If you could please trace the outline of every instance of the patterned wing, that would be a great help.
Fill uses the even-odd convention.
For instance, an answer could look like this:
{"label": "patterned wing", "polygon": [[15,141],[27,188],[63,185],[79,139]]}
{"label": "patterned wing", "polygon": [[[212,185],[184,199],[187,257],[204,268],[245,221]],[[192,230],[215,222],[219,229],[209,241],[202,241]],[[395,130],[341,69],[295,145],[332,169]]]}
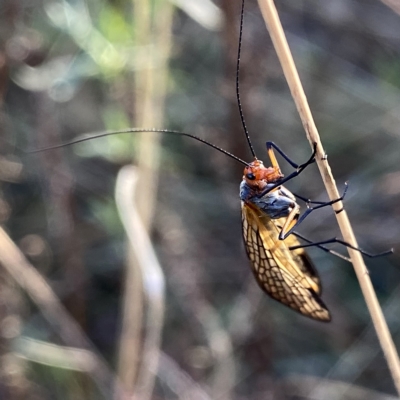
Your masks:
{"label": "patterned wing", "polygon": [[[300,248],[298,249],[290,251],[293,261],[300,269],[302,273],[309,277],[315,284],[316,286],[314,289],[316,294],[321,295],[322,289],[321,282],[318,273],[315,268],[310,258],[304,248]],[[287,247],[298,246],[300,243],[295,235],[289,235],[284,241]],[[271,222],[275,224],[278,229],[279,233],[283,225],[284,221],[283,222],[279,219],[277,220],[271,220]]]}
{"label": "patterned wing", "polygon": [[319,277],[303,249],[292,251],[288,247],[299,243],[297,239],[289,237],[283,241],[278,239],[279,230],[278,225],[279,219],[276,223],[256,207],[247,203],[242,203],[242,219],[243,233],[246,250],[251,262],[253,272],[260,287],[271,297],[298,312],[310,318],[322,321],[330,321],[330,314],[327,308],[319,297],[321,290]]}

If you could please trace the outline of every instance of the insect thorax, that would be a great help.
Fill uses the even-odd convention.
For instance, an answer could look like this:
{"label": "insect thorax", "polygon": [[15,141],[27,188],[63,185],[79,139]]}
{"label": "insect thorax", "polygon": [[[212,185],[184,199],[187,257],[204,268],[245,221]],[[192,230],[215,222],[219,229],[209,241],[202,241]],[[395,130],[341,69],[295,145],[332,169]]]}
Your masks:
{"label": "insect thorax", "polygon": [[[288,216],[288,215],[293,208],[296,202],[292,193],[284,187],[281,186],[270,192],[262,196],[261,195],[261,191],[250,187],[246,182],[244,178],[240,185],[240,197],[243,202],[254,204],[259,209],[267,214],[271,219],[276,219]],[[274,186],[274,183],[266,184],[266,188]]]}

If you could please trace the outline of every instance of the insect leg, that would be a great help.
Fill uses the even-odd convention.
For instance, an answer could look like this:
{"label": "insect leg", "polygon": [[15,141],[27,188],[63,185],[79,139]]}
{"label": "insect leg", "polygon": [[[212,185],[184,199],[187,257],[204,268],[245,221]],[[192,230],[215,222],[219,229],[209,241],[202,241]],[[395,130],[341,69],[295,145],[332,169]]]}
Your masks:
{"label": "insect leg", "polygon": [[335,203],[343,200],[347,192],[348,186],[346,182],[345,189],[341,197],[337,199],[327,202],[323,202],[317,206],[308,208],[298,219],[293,218],[292,213],[290,213],[279,235],[279,240],[283,240],[290,235],[297,226],[312,212],[318,209],[331,205]]}
{"label": "insect leg", "polygon": [[[292,234],[297,237],[303,240],[309,244],[312,244],[324,251],[329,253],[342,259],[346,261],[351,262],[350,258],[347,257],[343,255],[320,244],[315,244],[310,240],[305,237],[299,233],[295,231],[293,231]],[[294,246],[288,248],[291,250],[295,250]]]}
{"label": "insect leg", "polygon": [[266,143],[267,151],[271,161],[271,165],[274,167],[279,167],[278,163],[275,156],[273,149],[275,149],[293,168],[297,169],[301,168],[303,169],[308,165],[314,162],[315,160],[316,147],[316,143],[314,143],[314,147],[312,155],[309,160],[305,163],[300,165],[300,166],[289,158],[274,142],[267,141],[269,142]]}
{"label": "insect leg", "polygon": [[269,155],[271,161],[271,165],[274,167],[279,168],[275,155],[272,148],[273,147],[297,170],[295,171],[284,178],[279,180],[276,184],[272,185],[265,189],[260,193],[259,192],[258,197],[261,197],[275,189],[277,187],[292,179],[297,176],[309,165],[315,161],[316,147],[316,143],[314,143],[314,149],[312,154],[310,158],[304,163],[300,165],[295,164],[294,162],[290,160],[286,154],[277,146],[272,142],[267,142],[268,155]]}
{"label": "insect leg", "polygon": [[293,207],[286,219],[284,224],[279,234],[279,240],[283,240],[293,231],[294,227],[298,225],[299,210],[300,208],[298,204],[294,202]]}
{"label": "insect leg", "polygon": [[317,204],[322,205],[326,204],[326,202],[318,201],[311,201],[311,200],[307,198],[292,192],[293,195],[297,198],[303,201],[308,204]]}
{"label": "insect leg", "polygon": [[338,243],[357,251],[358,251],[362,254],[370,258],[372,258],[384,256],[393,253],[393,249],[388,250],[380,253],[373,254],[369,253],[342,240],[337,238],[334,238],[330,239],[318,242],[311,242],[307,244],[302,245],[292,246],[288,249],[292,250],[296,250],[296,249],[309,247],[316,246],[321,248],[321,245],[326,244],[334,243]]}
{"label": "insect leg", "polygon": [[[299,194],[295,193],[292,192],[293,196],[303,201],[308,204],[319,204],[323,207],[331,205],[333,203],[330,201],[312,201],[306,197],[300,196]],[[346,195],[349,184],[346,181],[345,184],[345,189],[342,195],[339,199],[332,201],[335,203],[340,200],[343,200]],[[315,210],[317,208],[321,208],[319,207],[314,207],[313,209]]]}

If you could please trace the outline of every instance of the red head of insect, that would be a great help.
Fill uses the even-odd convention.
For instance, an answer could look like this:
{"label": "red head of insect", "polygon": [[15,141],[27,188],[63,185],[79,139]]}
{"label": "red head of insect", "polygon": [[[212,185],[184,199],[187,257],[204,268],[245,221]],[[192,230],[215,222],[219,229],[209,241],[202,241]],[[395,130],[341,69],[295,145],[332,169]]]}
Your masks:
{"label": "red head of insect", "polygon": [[285,176],[281,172],[279,166],[271,167],[265,167],[262,161],[257,159],[245,167],[243,179],[245,180],[247,185],[253,189],[260,190],[264,189],[267,184],[274,183]]}

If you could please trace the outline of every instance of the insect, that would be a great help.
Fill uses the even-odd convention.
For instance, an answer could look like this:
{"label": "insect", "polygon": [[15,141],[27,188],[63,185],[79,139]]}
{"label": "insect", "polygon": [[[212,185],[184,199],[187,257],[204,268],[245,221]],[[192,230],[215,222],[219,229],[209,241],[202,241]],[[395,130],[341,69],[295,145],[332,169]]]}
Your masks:
{"label": "insect", "polygon": [[[236,88],[239,111],[247,142],[254,158],[252,162],[248,163],[223,149],[199,137],[187,133],[164,129],[147,129],[133,128],[82,137],[65,144],[41,149],[46,150],[119,133],[154,132],[191,137],[221,152],[245,166],[240,191],[243,238],[247,254],[250,260],[253,273],[258,284],[269,296],[303,315],[316,320],[327,322],[331,320],[330,312],[321,299],[321,283],[318,274],[304,248],[311,246],[316,246],[328,252],[346,258],[323,246],[324,244],[338,242],[359,251],[368,256],[375,257],[390,253],[390,251],[374,255],[369,254],[342,241],[335,238],[319,242],[311,242],[293,231],[311,212],[343,200],[346,190],[340,198],[329,202],[312,202],[289,191],[283,184],[296,177],[315,160],[316,146],[308,161],[299,165],[294,162],[277,146],[271,142],[267,142],[267,152],[272,166],[267,167],[256,157],[245,122],[240,99],[239,80],[239,71],[242,36],[244,0],[242,5],[236,75]],[[278,152],[296,171],[285,177],[282,173],[273,150]],[[307,209],[302,215],[296,197],[307,203]],[[308,244],[302,245],[296,236],[304,239]]]}
{"label": "insect", "polygon": [[[330,321],[331,317],[327,308],[320,298],[321,290],[320,279],[304,249],[291,250],[291,246],[301,244],[290,233],[298,223],[300,208],[296,202],[296,198],[290,191],[279,183],[284,179],[271,148],[270,155],[272,166],[267,168],[258,159],[246,167],[240,189],[240,196],[242,203],[242,224],[244,243],[256,280],[261,288],[276,300],[302,314],[321,321]],[[270,141],[266,146],[271,146]]]}

